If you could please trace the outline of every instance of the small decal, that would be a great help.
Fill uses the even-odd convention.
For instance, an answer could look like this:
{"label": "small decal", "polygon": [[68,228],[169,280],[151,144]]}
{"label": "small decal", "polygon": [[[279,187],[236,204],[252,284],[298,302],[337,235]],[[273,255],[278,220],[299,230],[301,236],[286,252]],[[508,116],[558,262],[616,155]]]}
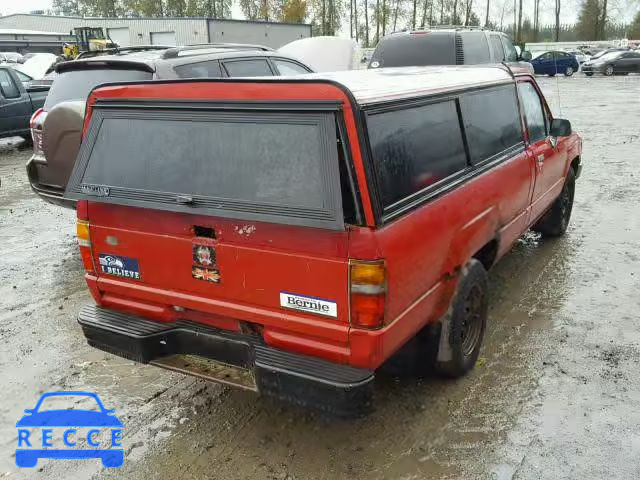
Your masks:
{"label": "small decal", "polygon": [[211,245],[198,244],[194,243],[192,247],[192,258],[193,262],[192,269],[192,276],[194,279],[201,280],[213,283],[220,283],[220,273],[217,264],[217,257],[215,247]]}
{"label": "small decal", "polygon": [[197,244],[193,244],[193,262],[206,267],[210,267],[216,265],[216,253],[214,247],[203,245]]}
{"label": "small decal", "polygon": [[332,301],[318,298],[305,296],[284,292],[280,292],[280,306],[284,308],[322,315],[337,318],[337,303]]}
{"label": "small decal", "polygon": [[130,257],[112,255],[108,254],[99,254],[99,262],[101,270],[103,273],[120,277],[133,279],[137,280],[141,279],[139,268],[138,260]]}
{"label": "small decal", "polygon": [[81,193],[92,196],[96,196],[105,197],[110,195],[110,189],[108,186],[102,185],[85,184],[81,184],[80,189]]}
{"label": "small decal", "polygon": [[216,269],[212,269],[200,267],[194,265],[192,268],[192,277],[199,280],[202,280],[214,283],[220,283],[220,272]]}

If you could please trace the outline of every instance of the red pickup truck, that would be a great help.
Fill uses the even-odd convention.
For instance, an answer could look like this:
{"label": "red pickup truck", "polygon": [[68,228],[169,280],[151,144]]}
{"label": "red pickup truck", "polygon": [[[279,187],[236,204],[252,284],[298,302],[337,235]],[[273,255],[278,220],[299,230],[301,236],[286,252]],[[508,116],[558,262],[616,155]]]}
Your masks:
{"label": "red pickup truck", "polygon": [[99,87],[89,96],[83,143],[66,194],[78,200],[78,237],[88,285],[96,303],[82,309],[78,318],[90,345],[121,356],[237,386],[344,415],[355,415],[371,406],[374,372],[406,345],[420,341],[421,348],[414,349],[417,363],[430,359],[439,373],[456,378],[474,368],[487,322],[487,271],[529,227],[546,236],[560,236],[568,227],[576,181],[581,169],[581,141],[567,120],[554,119],[533,77],[524,71],[495,67],[424,67],[341,72],[276,79],[197,80],[116,84]]}

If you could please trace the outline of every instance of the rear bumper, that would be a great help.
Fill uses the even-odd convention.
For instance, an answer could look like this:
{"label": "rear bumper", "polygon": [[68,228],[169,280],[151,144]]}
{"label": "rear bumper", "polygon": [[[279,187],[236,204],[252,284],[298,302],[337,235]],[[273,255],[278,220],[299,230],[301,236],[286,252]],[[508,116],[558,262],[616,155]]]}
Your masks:
{"label": "rear bumper", "polygon": [[28,178],[32,189],[37,195],[47,202],[60,206],[68,208],[76,208],[76,201],[68,198],[64,197],[65,189],[43,184],[40,181],[40,177],[38,169],[38,165],[42,166],[47,164],[37,160],[33,155],[26,166]]}
{"label": "rear bumper", "polygon": [[265,345],[259,336],[225,331],[190,322],[161,323],[91,305],[87,305],[81,310],[78,320],[90,345],[113,354],[143,363],[149,363],[172,370],[254,391],[296,404],[310,407],[342,416],[353,416],[365,413],[370,409],[374,375],[373,371],[329,362],[313,357],[288,352]]}

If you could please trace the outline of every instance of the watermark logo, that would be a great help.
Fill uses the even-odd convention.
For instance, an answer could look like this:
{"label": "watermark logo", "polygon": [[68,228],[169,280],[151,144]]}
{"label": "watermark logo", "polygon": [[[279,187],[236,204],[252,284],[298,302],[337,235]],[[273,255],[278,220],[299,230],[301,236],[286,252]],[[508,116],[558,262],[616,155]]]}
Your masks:
{"label": "watermark logo", "polygon": [[[124,452],[121,443],[122,422],[114,415],[114,410],[106,409],[95,393],[79,391],[44,392],[33,409],[25,409],[25,415],[15,424],[18,428],[18,446],[15,453],[15,462],[18,467],[24,468],[35,467],[39,459],[77,459],[100,458],[104,467],[113,468],[121,467],[124,460]],[[69,407],[64,409],[58,408],[62,402]]]}

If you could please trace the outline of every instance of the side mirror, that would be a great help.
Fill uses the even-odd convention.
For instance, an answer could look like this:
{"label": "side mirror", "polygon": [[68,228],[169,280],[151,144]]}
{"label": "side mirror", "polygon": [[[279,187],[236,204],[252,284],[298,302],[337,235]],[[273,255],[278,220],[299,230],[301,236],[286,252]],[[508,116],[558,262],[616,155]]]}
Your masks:
{"label": "side mirror", "polygon": [[532,55],[530,51],[525,50],[525,51],[522,52],[520,56],[520,59],[527,62],[531,61],[532,57]]}
{"label": "side mirror", "polygon": [[565,137],[571,135],[572,129],[570,121],[565,119],[553,119],[551,124],[550,131],[550,137]]}

